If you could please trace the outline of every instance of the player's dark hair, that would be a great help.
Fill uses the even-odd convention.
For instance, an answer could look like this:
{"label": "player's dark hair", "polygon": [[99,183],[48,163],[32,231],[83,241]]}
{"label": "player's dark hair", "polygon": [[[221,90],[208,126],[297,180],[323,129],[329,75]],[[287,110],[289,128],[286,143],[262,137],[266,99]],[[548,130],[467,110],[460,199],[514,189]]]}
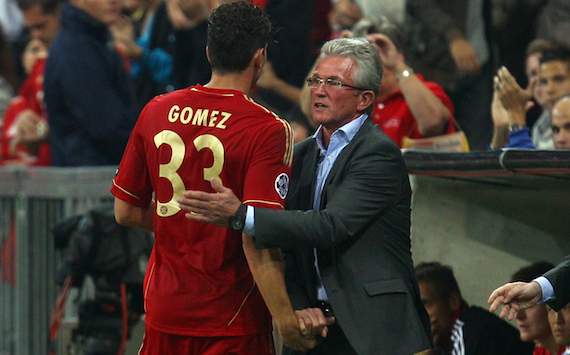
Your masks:
{"label": "player's dark hair", "polygon": [[538,277],[542,275],[554,267],[554,265],[548,262],[544,261],[539,261],[541,262],[536,262],[532,264],[522,268],[518,270],[513,274],[511,278],[511,282],[529,282]]}
{"label": "player's dark hair", "polygon": [[541,65],[548,62],[557,61],[561,61],[565,63],[568,67],[569,70],[570,68],[570,53],[568,50],[562,49],[553,49],[551,50],[545,50],[542,54],[541,58],[540,59],[540,63]]}
{"label": "player's dark hair", "polygon": [[35,6],[39,6],[44,14],[55,14],[58,10],[62,0],[17,0],[17,4],[21,11],[25,11]]}
{"label": "player's dark hair", "polygon": [[244,1],[223,4],[215,9],[209,18],[209,24],[207,36],[208,53],[212,70],[220,73],[233,72],[240,72],[246,69],[253,56],[257,50],[266,46],[271,38],[271,24],[267,16],[257,7]]}
{"label": "player's dark hair", "polygon": [[425,282],[432,286],[439,299],[448,300],[452,293],[456,292],[461,297],[461,293],[458,284],[451,267],[442,264],[438,262],[427,262],[418,264],[415,268],[416,277],[418,282]]}

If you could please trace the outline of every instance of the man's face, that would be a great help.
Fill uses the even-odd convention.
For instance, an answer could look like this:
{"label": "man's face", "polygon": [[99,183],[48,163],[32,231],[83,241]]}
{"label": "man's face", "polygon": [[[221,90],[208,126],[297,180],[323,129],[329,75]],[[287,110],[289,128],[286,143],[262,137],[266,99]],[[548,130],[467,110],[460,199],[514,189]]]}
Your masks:
{"label": "man's face", "polygon": [[539,341],[548,338],[550,335],[550,327],[548,322],[546,306],[540,304],[517,312],[516,321],[519,331],[521,340],[526,342],[538,340]]}
{"label": "man's face", "polygon": [[32,39],[36,39],[41,41],[48,46],[49,46],[59,30],[59,20],[57,12],[55,13],[44,13],[40,5],[35,5],[23,11],[24,25],[29,32]]}
{"label": "man's face", "polygon": [[563,98],[556,103],[553,108],[552,115],[552,127],[554,144],[556,149],[570,149],[570,98]]}
{"label": "man's face", "polygon": [[421,299],[429,316],[431,324],[432,338],[435,345],[439,347],[445,347],[450,340],[453,318],[453,311],[450,300],[446,300],[439,296],[432,285],[424,281],[420,281],[418,285],[419,287]]}
{"label": "man's face", "polygon": [[548,318],[556,343],[562,345],[570,345],[570,304],[564,307],[559,311],[557,312],[549,308],[548,313]]}
{"label": "man's face", "polygon": [[[366,108],[361,106],[363,91],[354,89],[347,87],[334,87],[323,84],[311,88],[312,118],[316,124],[320,124],[332,131],[340,127],[361,115],[358,111]],[[320,78],[324,80],[329,79],[335,79],[340,81],[345,84],[354,85],[353,80],[353,74],[356,70],[356,64],[351,58],[331,56],[320,59],[311,76]]]}
{"label": "man's face", "polygon": [[109,25],[113,23],[118,20],[120,16],[121,10],[122,0],[75,0],[74,4],[93,17],[104,24]]}
{"label": "man's face", "polygon": [[545,108],[550,109],[557,98],[563,95],[570,93],[570,69],[567,62],[555,60],[546,62],[540,65],[538,84],[540,90],[542,90],[541,94],[543,98]]}

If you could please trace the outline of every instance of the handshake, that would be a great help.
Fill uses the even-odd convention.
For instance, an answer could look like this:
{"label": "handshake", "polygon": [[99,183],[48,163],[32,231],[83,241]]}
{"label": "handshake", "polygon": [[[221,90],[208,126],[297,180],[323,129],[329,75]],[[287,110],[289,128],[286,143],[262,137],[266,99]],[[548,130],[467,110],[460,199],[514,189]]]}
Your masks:
{"label": "handshake", "polygon": [[295,311],[294,316],[289,316],[275,319],[278,331],[282,338],[285,345],[292,349],[300,351],[305,351],[313,348],[328,335],[328,327],[336,322],[334,316],[326,316],[320,308],[307,308]]}

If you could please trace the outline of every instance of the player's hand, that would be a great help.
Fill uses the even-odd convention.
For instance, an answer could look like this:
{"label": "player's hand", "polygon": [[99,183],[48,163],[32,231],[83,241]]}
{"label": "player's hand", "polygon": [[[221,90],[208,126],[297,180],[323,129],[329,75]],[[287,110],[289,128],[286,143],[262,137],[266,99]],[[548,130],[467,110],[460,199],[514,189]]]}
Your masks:
{"label": "player's hand", "polygon": [[300,330],[303,335],[311,335],[315,336],[319,335],[324,338],[328,335],[328,326],[335,323],[335,317],[325,317],[325,316],[320,308],[307,308],[301,310],[295,311],[298,321]]}
{"label": "player's hand", "polygon": [[283,320],[275,319],[279,333],[283,339],[284,344],[288,347],[295,350],[300,351],[305,351],[313,348],[317,345],[317,341],[314,335],[311,334],[303,335],[300,330],[298,320],[294,317],[289,317]]}
{"label": "player's hand", "polygon": [[236,196],[231,189],[224,187],[219,178],[213,178],[210,182],[215,193],[191,190],[185,191],[182,198],[178,200],[179,205],[182,210],[186,212],[185,217],[191,220],[227,227],[229,224],[229,218],[235,214],[242,202]]}
{"label": "player's hand", "polygon": [[508,317],[509,320],[513,320],[519,310],[531,307],[537,304],[542,299],[542,292],[538,283],[533,281],[528,283],[522,282],[507,283],[493,291],[488,300],[490,307],[490,311],[495,312],[502,304],[502,309],[499,316],[502,318]]}

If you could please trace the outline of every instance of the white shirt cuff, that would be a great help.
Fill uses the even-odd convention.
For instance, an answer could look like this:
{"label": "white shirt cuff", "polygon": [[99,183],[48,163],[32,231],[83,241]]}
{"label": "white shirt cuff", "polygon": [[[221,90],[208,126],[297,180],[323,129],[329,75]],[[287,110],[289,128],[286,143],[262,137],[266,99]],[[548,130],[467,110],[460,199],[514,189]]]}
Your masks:
{"label": "white shirt cuff", "polygon": [[247,206],[246,217],[243,232],[245,234],[250,236],[254,236],[255,232],[254,223],[254,207],[249,205]]}

